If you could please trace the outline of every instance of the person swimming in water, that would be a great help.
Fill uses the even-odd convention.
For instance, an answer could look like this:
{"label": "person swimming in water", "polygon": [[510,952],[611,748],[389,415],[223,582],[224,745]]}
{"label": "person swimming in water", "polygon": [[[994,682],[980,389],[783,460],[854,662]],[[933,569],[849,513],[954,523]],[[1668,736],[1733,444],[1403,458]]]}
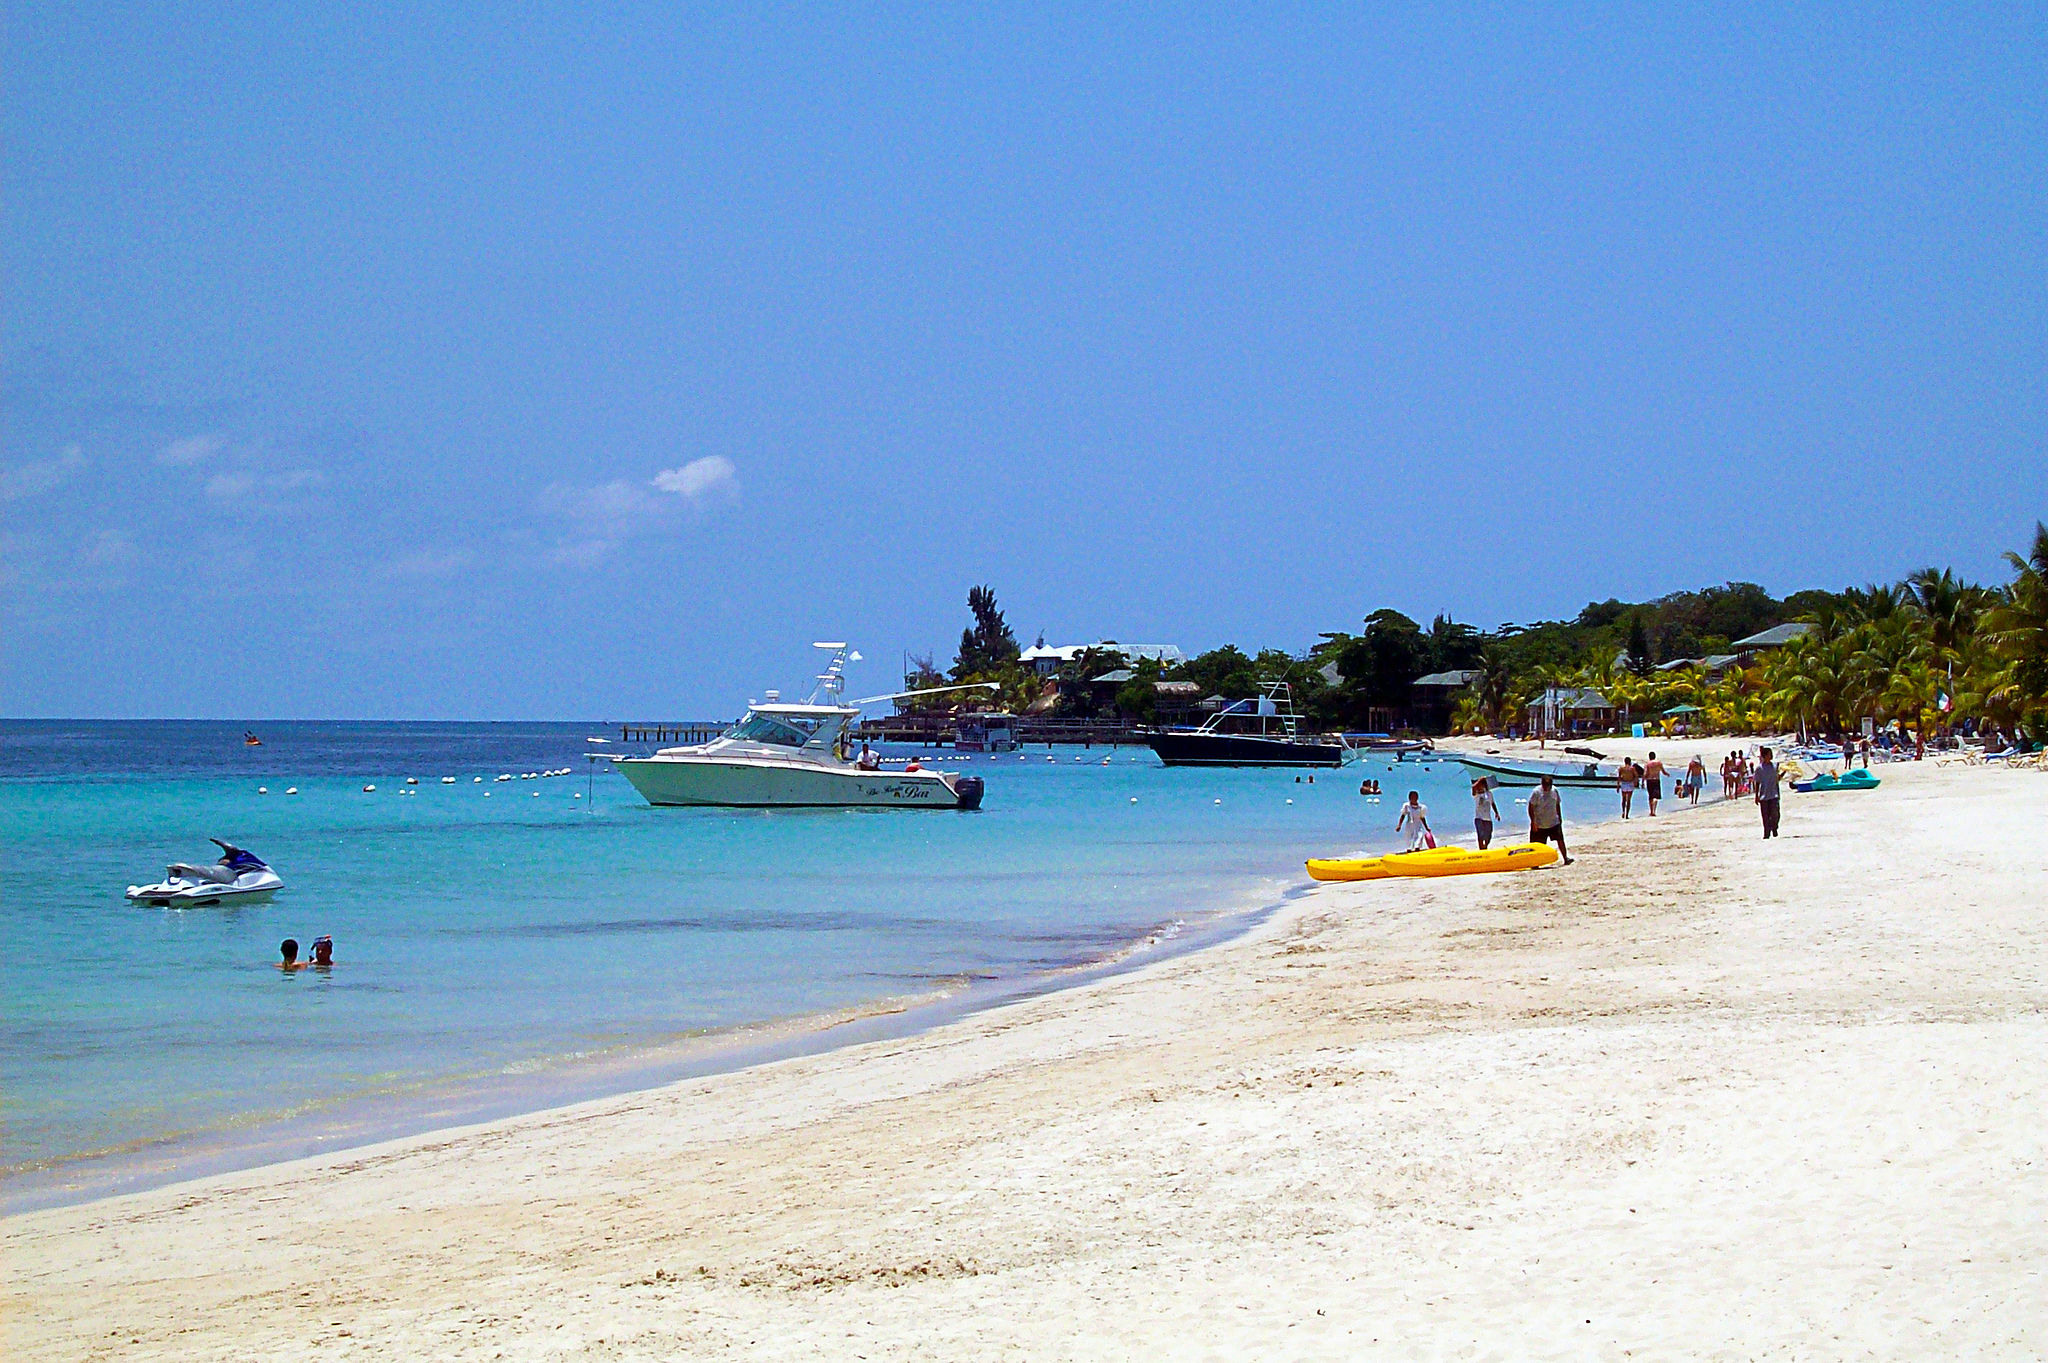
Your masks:
{"label": "person swimming in water", "polygon": [[300,943],[294,938],[286,938],[281,943],[279,969],[288,973],[310,968],[331,969],[333,965],[333,945],[331,935],[321,935],[312,941],[309,960],[299,960]]}

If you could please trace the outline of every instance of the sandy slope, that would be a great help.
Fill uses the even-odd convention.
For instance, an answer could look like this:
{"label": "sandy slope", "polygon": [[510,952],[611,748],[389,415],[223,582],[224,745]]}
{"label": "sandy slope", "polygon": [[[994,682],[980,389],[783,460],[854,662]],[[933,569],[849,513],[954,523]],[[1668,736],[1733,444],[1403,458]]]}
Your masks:
{"label": "sandy slope", "polygon": [[5,1222],[9,1357],[1186,1357],[2038,1356],[2048,1351],[2048,775],[1890,767],[1880,792],[1792,799],[1782,840],[1763,843],[1746,804],[1590,832],[1578,866],[1511,877],[1365,884],[1320,892],[1246,941],[897,1041],[500,1124]]}

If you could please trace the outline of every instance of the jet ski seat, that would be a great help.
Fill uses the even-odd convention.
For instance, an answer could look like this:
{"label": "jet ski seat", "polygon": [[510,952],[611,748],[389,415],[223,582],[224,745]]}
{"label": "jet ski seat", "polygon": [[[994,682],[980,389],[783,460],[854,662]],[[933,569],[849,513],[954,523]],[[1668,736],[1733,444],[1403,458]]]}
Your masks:
{"label": "jet ski seat", "polygon": [[199,865],[184,863],[175,863],[167,867],[167,880],[182,880],[228,884],[234,884],[239,874],[227,866],[217,864]]}

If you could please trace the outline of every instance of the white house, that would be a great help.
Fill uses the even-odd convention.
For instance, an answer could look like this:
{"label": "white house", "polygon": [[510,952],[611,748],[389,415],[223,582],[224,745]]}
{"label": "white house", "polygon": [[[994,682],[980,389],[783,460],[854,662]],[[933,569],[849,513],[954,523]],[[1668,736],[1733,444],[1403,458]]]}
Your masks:
{"label": "white house", "polygon": [[1186,661],[1183,652],[1176,646],[1168,644],[1122,644],[1112,639],[1092,644],[1053,646],[1039,645],[1022,650],[1019,661],[1041,676],[1050,675],[1088,649],[1117,651],[1130,661],[1154,660],[1166,667],[1176,666]]}

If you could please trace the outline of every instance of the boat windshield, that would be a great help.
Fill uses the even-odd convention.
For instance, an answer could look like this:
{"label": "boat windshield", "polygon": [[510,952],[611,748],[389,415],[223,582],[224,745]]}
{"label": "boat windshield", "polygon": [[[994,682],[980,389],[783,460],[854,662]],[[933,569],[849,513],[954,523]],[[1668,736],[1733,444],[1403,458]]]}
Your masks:
{"label": "boat windshield", "polygon": [[736,739],[797,748],[804,746],[815,733],[821,720],[805,716],[778,716],[762,713],[750,714],[728,737]]}

